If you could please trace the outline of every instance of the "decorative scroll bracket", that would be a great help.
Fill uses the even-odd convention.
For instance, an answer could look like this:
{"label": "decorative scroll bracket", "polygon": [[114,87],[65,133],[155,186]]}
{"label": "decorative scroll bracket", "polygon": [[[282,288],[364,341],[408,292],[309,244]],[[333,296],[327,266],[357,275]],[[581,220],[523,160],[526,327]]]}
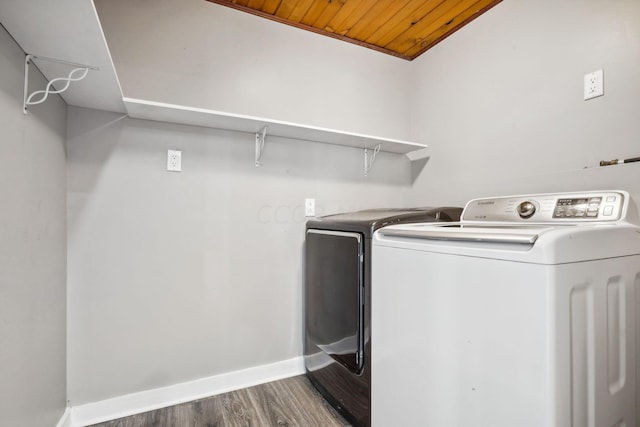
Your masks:
{"label": "decorative scroll bracket", "polygon": [[[39,56],[27,54],[25,58],[24,85],[23,112],[27,114],[27,106],[41,104],[47,99],[50,94],[58,94],[66,91],[69,87],[71,82],[76,82],[84,79],[87,75],[89,70],[99,70],[99,68],[82,64],[79,64],[61,60]],[[48,82],[44,90],[39,90],[29,94],[29,65],[36,59],[58,63],[74,67],[67,77],[56,78]],[[56,82],[64,82],[63,87],[57,91],[53,86]],[[40,99],[34,100],[32,99],[40,95]]]}
{"label": "decorative scroll bracket", "polygon": [[257,167],[261,165],[260,160],[262,156],[266,139],[267,126],[264,126],[261,131],[255,134],[255,166]]}
{"label": "decorative scroll bracket", "polygon": [[364,175],[367,176],[371,169],[375,160],[376,156],[379,152],[381,148],[381,142],[371,149],[372,151],[371,155],[369,155],[369,149],[365,148],[364,151]]}

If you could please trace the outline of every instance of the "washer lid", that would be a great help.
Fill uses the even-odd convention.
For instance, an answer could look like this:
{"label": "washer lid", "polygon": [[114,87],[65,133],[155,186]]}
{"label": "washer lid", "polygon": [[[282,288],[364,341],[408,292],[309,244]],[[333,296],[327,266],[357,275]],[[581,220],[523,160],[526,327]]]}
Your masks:
{"label": "washer lid", "polygon": [[524,226],[516,224],[500,224],[486,225],[458,223],[423,223],[390,226],[379,230],[374,234],[373,245],[428,252],[540,264],[558,264],[635,255],[640,254],[640,228],[629,223],[605,224]]}

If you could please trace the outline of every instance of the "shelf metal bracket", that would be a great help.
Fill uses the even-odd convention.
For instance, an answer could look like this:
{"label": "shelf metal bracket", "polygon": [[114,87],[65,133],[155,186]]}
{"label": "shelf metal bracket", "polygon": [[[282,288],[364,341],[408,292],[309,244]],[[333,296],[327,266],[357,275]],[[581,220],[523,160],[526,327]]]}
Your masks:
{"label": "shelf metal bracket", "polygon": [[267,126],[264,126],[261,131],[255,134],[255,166],[257,167],[261,165],[260,161],[263,153],[266,139]]}
{"label": "shelf metal bracket", "polygon": [[382,143],[378,143],[375,147],[371,148],[372,151],[370,155],[368,147],[364,149],[364,175],[367,176],[371,169],[375,160],[376,156],[379,152],[381,148]]}
{"label": "shelf metal bracket", "polygon": [[[87,65],[81,64],[45,57],[28,54],[25,57],[23,108],[24,115],[27,113],[27,106],[40,104],[44,102],[50,94],[58,94],[66,91],[69,87],[71,82],[76,82],[84,79],[87,75],[89,70],[94,70],[98,72],[99,68]],[[29,95],[29,67],[35,59],[58,63],[74,67],[67,77],[56,78],[49,81],[44,90],[37,90]],[[56,82],[64,82],[62,88],[58,90],[52,87]]]}

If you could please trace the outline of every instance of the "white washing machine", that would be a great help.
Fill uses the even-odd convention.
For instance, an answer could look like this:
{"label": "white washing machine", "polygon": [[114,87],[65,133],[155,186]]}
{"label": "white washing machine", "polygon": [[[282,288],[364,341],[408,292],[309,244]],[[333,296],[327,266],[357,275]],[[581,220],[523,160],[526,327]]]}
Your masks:
{"label": "white washing machine", "polygon": [[609,191],[534,195],[478,199],[468,202],[459,223],[398,225],[378,229],[373,238],[372,307],[372,427],[406,426],[429,427],[639,427],[637,387],[640,364],[636,347],[640,340],[640,230],[635,206],[625,191]]}

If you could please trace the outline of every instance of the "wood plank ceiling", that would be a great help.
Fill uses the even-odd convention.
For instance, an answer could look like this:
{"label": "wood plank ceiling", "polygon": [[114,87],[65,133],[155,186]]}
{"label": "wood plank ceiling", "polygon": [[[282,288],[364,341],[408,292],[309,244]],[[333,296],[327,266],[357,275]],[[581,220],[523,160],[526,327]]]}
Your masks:
{"label": "wood plank ceiling", "polygon": [[207,0],[214,3],[230,7],[279,22],[353,43],[409,60],[414,59],[500,2],[502,0]]}

